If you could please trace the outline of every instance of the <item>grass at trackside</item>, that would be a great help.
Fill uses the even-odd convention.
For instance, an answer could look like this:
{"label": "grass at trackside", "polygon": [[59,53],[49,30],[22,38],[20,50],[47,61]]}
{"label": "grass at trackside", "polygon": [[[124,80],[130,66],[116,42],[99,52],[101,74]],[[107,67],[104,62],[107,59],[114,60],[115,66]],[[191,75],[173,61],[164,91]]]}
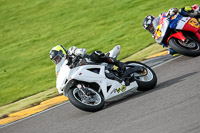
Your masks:
{"label": "grass at trackside", "polygon": [[44,91],[55,86],[54,66],[49,58],[49,50],[54,46],[58,44],[62,44],[67,48],[73,45],[80,47],[85,47],[89,53],[95,50],[102,50],[104,53],[108,51],[117,44],[121,44],[121,53],[118,59],[122,59],[148,46],[154,42],[149,33],[143,30],[142,24],[143,18],[147,15],[152,14],[156,16],[160,13],[167,10],[172,7],[177,7],[179,8],[185,5],[190,5],[197,2],[194,0],[181,0],[177,1],[171,0],[119,0],[106,0],[102,1],[88,0],[57,0],[53,1],[45,0],[32,1],[28,0],[17,0],[13,1],[9,0],[1,0],[0,3],[0,60],[0,100],[0,107],[18,100],[38,93],[39,92]]}
{"label": "grass at trackside", "polygon": [[147,59],[151,56],[157,54],[161,52],[169,50],[167,48],[163,48],[159,45],[156,43],[153,44],[142,50],[138,52],[137,52],[134,54],[122,60],[122,62],[131,61],[142,61]]}
{"label": "grass at trackside", "polygon": [[0,107],[0,119],[3,118],[7,117],[10,114],[25,109],[38,105],[43,101],[49,99],[53,97],[58,96],[57,90],[56,88],[52,88],[50,89],[49,89],[43,92],[38,93],[34,95],[23,99],[13,103],[3,106]]}

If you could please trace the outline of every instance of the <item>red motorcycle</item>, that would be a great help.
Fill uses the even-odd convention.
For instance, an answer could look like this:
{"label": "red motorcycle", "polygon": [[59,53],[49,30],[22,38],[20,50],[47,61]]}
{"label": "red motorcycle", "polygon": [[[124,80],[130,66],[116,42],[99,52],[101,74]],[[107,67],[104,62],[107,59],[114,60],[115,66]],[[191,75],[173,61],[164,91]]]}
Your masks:
{"label": "red motorcycle", "polygon": [[154,37],[158,43],[164,45],[162,46],[167,47],[169,46],[175,51],[183,55],[190,56],[196,56],[200,55],[200,27],[199,23],[196,18],[186,17],[183,16],[179,14],[177,14],[173,16],[169,19],[170,18],[167,18],[165,14],[161,14],[159,24],[156,31],[155,32]]}

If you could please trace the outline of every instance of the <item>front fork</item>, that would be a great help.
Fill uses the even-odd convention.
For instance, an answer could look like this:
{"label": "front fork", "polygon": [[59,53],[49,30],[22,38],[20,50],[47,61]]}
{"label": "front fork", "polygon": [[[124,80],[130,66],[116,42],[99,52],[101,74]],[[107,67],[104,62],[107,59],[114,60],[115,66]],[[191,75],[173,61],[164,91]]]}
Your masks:
{"label": "front fork", "polygon": [[77,84],[77,86],[76,86],[85,97],[88,98],[93,95],[92,92],[87,89],[89,87],[85,87],[85,85],[83,84]]}
{"label": "front fork", "polygon": [[88,98],[87,91],[86,92],[86,87],[84,85],[80,84],[76,85],[76,86],[79,90],[78,94],[79,94],[80,97],[83,97],[80,95],[82,95],[87,98]]}

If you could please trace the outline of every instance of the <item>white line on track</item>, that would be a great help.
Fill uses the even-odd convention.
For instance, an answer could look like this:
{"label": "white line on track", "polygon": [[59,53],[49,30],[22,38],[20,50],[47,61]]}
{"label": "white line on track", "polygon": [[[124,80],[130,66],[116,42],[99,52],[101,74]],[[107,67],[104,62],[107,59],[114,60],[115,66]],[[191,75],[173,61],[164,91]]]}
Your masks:
{"label": "white line on track", "polygon": [[167,63],[179,58],[183,56],[184,55],[180,55],[180,56],[175,57],[164,62],[159,64],[152,67],[150,68],[154,68],[153,69],[157,67],[161,66]]}
{"label": "white line on track", "polygon": [[14,124],[22,121],[33,117],[46,112],[58,107],[59,107],[68,103],[70,102],[68,101],[65,102],[60,104],[47,109],[37,113],[24,118],[11,123],[4,125],[0,125],[0,128],[3,128]]}

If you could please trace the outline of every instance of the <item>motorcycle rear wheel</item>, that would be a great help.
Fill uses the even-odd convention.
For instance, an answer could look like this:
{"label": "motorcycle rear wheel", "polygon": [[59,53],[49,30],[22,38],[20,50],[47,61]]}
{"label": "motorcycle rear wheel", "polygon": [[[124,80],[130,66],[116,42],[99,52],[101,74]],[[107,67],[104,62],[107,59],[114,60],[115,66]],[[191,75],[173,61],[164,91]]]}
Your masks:
{"label": "motorcycle rear wheel", "polygon": [[[103,109],[104,105],[104,99],[100,93],[91,88],[88,88],[88,92],[89,90],[91,94],[87,95],[85,95],[76,87],[71,88],[68,92],[68,96],[69,100],[73,105],[82,110],[90,112],[95,112],[100,110]],[[89,101],[89,99],[90,99],[92,100]],[[88,97],[88,101],[87,100]]]}
{"label": "motorcycle rear wheel", "polygon": [[188,44],[183,44],[185,43],[180,40],[176,38],[171,38],[169,41],[169,46],[175,51],[183,55],[187,56],[196,57],[194,56],[199,56],[200,54],[200,43],[194,40],[193,40]]}
{"label": "motorcycle rear wheel", "polygon": [[147,75],[141,76],[139,75],[141,74],[134,73],[133,76],[135,79],[138,85],[138,86],[137,90],[140,91],[147,91],[152,89],[156,86],[157,82],[157,77],[154,71],[148,66],[140,62],[132,61],[128,61],[130,62],[126,62],[126,64],[136,66],[141,66],[145,67],[147,71]]}

